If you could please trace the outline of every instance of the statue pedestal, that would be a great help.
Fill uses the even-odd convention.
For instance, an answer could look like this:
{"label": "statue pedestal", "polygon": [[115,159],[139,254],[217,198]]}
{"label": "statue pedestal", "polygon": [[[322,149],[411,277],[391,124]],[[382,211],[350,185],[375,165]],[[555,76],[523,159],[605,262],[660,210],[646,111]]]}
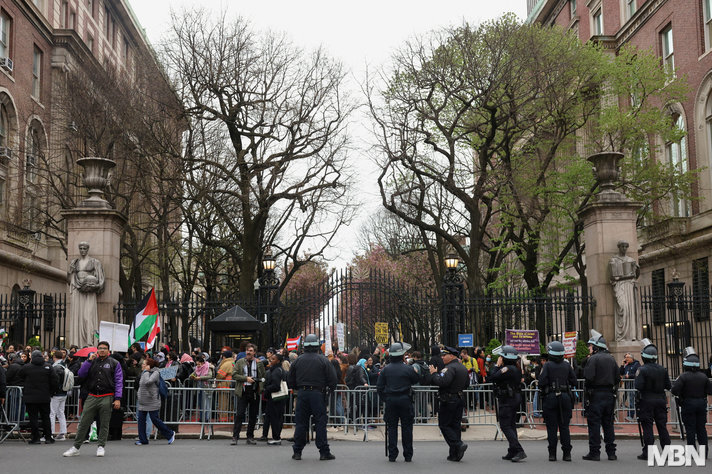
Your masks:
{"label": "statue pedestal", "polygon": [[621,341],[617,342],[608,342],[609,351],[614,357],[619,366],[623,364],[624,355],[627,353],[631,353],[634,359],[641,361],[641,352],[643,347],[640,341]]}
{"label": "statue pedestal", "polygon": [[[97,298],[98,321],[114,321],[113,306],[119,302],[120,290],[119,280],[121,237],[123,228],[127,221],[126,217],[118,211],[110,209],[86,208],[79,207],[61,212],[67,223],[67,236],[68,263],[79,256],[78,244],[83,241],[88,242],[90,246],[89,255],[99,260],[102,264],[105,275],[104,291]],[[73,334],[69,334],[68,343],[77,343]],[[67,307],[67,317],[71,318],[71,307]],[[72,323],[68,320],[65,327],[70,328]]]}
{"label": "statue pedestal", "polygon": [[[639,203],[627,200],[624,196],[619,194],[598,200],[587,206],[579,214],[584,223],[584,233],[586,268],[586,274],[590,290],[596,304],[591,328],[601,332],[611,348],[615,342],[615,295],[610,280],[608,264],[612,256],[616,254],[618,241],[623,240],[629,243],[628,255],[637,261],[638,253],[638,245],[636,225],[637,211],[640,207]],[[580,336],[588,341],[588,333]]]}

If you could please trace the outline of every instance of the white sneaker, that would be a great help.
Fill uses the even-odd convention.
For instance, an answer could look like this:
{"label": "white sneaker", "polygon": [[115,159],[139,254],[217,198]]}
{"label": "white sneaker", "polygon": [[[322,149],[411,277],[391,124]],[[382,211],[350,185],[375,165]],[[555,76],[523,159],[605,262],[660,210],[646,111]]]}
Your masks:
{"label": "white sneaker", "polygon": [[76,448],[73,446],[62,454],[65,457],[71,457],[78,456],[80,455],[80,451]]}
{"label": "white sneaker", "polygon": [[64,441],[66,440],[66,436],[63,434],[59,434],[54,437],[55,441]]}
{"label": "white sneaker", "polygon": [[99,457],[104,457],[105,453],[105,451],[104,447],[100,446],[98,448],[97,446],[96,456]]}

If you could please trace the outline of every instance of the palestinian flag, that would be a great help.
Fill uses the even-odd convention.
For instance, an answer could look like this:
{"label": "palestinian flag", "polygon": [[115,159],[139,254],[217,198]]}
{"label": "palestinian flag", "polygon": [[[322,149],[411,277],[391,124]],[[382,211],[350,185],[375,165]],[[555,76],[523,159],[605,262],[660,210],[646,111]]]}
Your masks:
{"label": "palestinian flag", "polygon": [[150,292],[144,299],[140,305],[137,313],[130,327],[129,334],[129,345],[146,338],[146,350],[152,348],[156,341],[156,338],[161,329],[157,302],[153,287]]}

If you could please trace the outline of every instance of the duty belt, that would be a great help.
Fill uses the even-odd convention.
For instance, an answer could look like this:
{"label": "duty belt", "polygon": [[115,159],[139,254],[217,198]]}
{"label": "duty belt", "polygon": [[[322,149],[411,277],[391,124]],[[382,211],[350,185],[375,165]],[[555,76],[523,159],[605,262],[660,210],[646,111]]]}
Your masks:
{"label": "duty belt", "polygon": [[441,392],[439,395],[441,399],[441,400],[446,401],[462,398],[463,392],[459,391],[461,392],[452,393],[446,392]]}
{"label": "duty belt", "polygon": [[317,391],[322,391],[323,389],[323,387],[319,386],[303,385],[298,387],[298,390]]}

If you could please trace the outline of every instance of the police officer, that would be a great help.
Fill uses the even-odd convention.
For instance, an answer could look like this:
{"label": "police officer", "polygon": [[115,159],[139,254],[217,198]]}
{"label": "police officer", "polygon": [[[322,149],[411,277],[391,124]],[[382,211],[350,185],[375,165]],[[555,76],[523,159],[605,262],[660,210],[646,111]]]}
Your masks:
{"label": "police officer", "polygon": [[641,353],[643,365],[636,371],[635,384],[638,400],[638,417],[643,433],[643,452],[637,459],[648,460],[648,446],[654,444],[653,421],[657,427],[661,448],[672,443],[666,426],[667,418],[667,401],[665,390],[670,390],[671,384],[667,369],[657,363],[658,354],[656,346],[646,338],[641,341],[644,347]]}
{"label": "police officer", "polygon": [[517,365],[518,353],[514,347],[506,345],[502,347],[497,363],[487,380],[493,383],[497,402],[497,410],[500,427],[509,444],[508,453],[501,459],[519,462],[526,458],[527,456],[518,440],[518,436],[516,428],[517,413],[521,404],[522,397],[521,393],[522,373]]}
{"label": "police officer", "polygon": [[336,374],[332,365],[325,356],[319,353],[320,343],[316,335],[310,334],[304,338],[304,353],[291,366],[288,376],[288,385],[297,391],[297,400],[295,416],[296,424],[295,429],[292,460],[301,460],[302,451],[306,443],[309,419],[313,415],[316,431],[316,445],[320,452],[320,460],[331,460],[336,458],[330,451],[326,431],[327,420],[326,401],[326,389],[335,390],[337,382]]}
{"label": "police officer", "polygon": [[712,382],[700,369],[700,359],[692,347],[686,347],[683,362],[683,372],[672,385],[671,393],[679,398],[681,409],[681,418],[685,428],[686,444],[694,446],[696,440],[700,447],[705,446],[705,455],[709,457],[708,435],[705,427],[707,412],[707,395],[712,395]]}
{"label": "police officer", "polygon": [[584,374],[586,391],[587,417],[589,440],[589,453],[583,456],[583,460],[600,461],[601,439],[600,431],[603,426],[605,448],[609,460],[617,460],[614,427],[613,422],[616,403],[616,391],[620,381],[620,375],[619,368],[614,358],[608,351],[607,344],[602,335],[595,330],[591,330],[591,337],[588,342],[590,355],[584,369]]}
{"label": "police officer", "polygon": [[549,461],[556,461],[557,432],[560,433],[563,461],[571,461],[571,452],[572,448],[569,425],[572,414],[573,402],[573,391],[576,387],[577,380],[573,369],[569,363],[564,360],[565,349],[562,343],[558,341],[552,341],[547,346],[548,362],[543,366],[538,385],[543,397],[543,414],[547,429],[547,434],[549,457]]}
{"label": "police officer", "polygon": [[458,359],[458,350],[448,346],[444,346],[441,351],[444,366],[440,371],[433,365],[429,365],[430,376],[428,383],[439,387],[438,396],[439,403],[438,422],[440,430],[449,447],[449,454],[446,460],[459,462],[463,457],[468,445],[461,442],[461,424],[464,405],[464,396],[463,391],[469,386],[469,378],[467,370]]}
{"label": "police officer", "polygon": [[385,400],[385,408],[384,419],[387,429],[387,435],[388,457],[390,462],[395,462],[399,452],[397,447],[398,435],[398,420],[401,422],[403,453],[406,462],[411,462],[413,454],[413,432],[414,410],[411,386],[421,381],[420,377],[412,366],[403,363],[403,356],[410,349],[411,345],[401,342],[395,342],[389,348],[389,362],[378,376],[377,387],[381,399]]}

